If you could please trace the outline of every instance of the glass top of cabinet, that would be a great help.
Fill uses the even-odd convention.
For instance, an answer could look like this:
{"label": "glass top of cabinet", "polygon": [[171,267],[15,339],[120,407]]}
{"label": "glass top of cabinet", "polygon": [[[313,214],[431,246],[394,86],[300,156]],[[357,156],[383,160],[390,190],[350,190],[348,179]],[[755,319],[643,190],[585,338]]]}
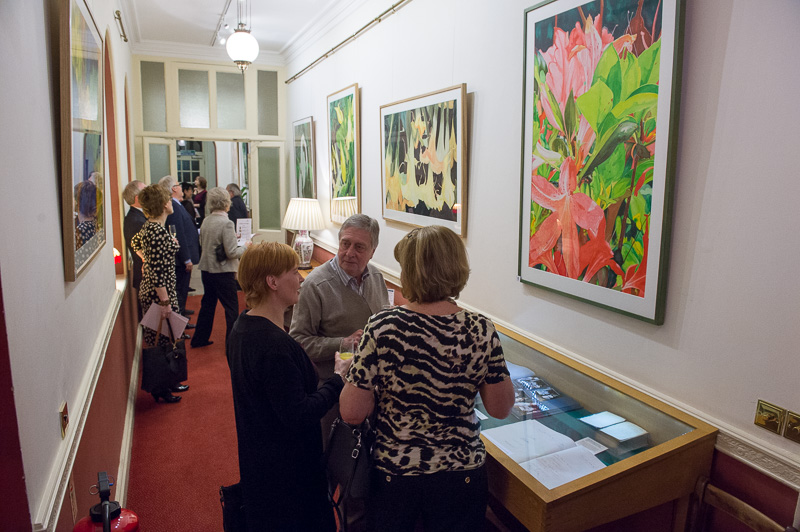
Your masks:
{"label": "glass top of cabinet", "polygon": [[[498,326],[498,332],[515,388],[516,398],[512,413],[503,421],[481,415],[481,434],[550,489],[693,431],[692,425],[665,412],[656,400],[648,401],[641,393],[637,399],[626,386],[557,353],[547,354],[502,332]],[[477,407],[482,414],[486,413],[479,400]],[[571,472],[558,472],[558,468],[575,470]]]}

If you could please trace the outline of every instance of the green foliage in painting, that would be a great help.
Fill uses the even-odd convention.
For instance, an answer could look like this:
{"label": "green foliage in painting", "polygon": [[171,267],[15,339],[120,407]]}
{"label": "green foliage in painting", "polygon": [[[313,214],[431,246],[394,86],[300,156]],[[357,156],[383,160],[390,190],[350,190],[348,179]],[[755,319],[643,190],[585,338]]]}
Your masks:
{"label": "green foliage in painting", "polygon": [[354,95],[348,95],[342,98],[329,103],[328,114],[330,148],[330,160],[332,184],[332,198],[356,196],[356,150],[355,99]]}
{"label": "green foliage in painting", "polygon": [[[592,2],[536,24],[537,48],[534,58],[533,87],[533,131],[530,222],[528,266],[638,296],[644,296],[653,179],[661,40],[658,15],[648,22],[641,17],[643,1],[651,8],[652,0],[643,0],[635,17],[622,24],[616,19],[605,26],[599,4]],[[605,13],[622,13],[627,11],[615,8],[625,0],[608,0]],[[631,30],[631,26],[653,28],[654,32]]]}

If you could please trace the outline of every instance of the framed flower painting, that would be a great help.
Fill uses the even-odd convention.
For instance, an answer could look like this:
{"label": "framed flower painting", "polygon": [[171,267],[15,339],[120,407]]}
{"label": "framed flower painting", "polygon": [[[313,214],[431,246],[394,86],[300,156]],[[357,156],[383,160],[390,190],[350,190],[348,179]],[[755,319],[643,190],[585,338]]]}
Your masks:
{"label": "framed flower painting", "polygon": [[466,83],[434,92],[381,106],[381,160],[384,218],[416,226],[445,225],[464,238],[466,231],[466,163],[467,159],[466,140]]}
{"label": "framed flower painting", "polygon": [[315,160],[314,131],[313,117],[307,117],[293,122],[294,155],[295,171],[294,193],[293,197],[304,198],[316,198]]}
{"label": "framed flower painting", "polygon": [[360,134],[359,91],[356,83],[328,96],[327,105],[328,140],[330,163],[331,191],[331,221],[342,224],[350,215],[360,212]]}
{"label": "framed flower painting", "polygon": [[550,0],[525,11],[523,154],[522,166],[519,271],[520,280],[656,324],[664,323],[664,314],[672,190],[680,89],[682,6],[680,0]]}

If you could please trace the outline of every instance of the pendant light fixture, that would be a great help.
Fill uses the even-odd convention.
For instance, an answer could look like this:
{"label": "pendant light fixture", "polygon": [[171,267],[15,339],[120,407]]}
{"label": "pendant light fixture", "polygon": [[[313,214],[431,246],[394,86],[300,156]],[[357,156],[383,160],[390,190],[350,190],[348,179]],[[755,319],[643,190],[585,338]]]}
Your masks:
{"label": "pendant light fixture", "polygon": [[243,73],[247,68],[257,57],[259,53],[259,46],[257,41],[251,34],[247,24],[250,18],[249,0],[237,0],[237,27],[232,35],[227,40],[226,45],[226,50],[229,56],[237,65]]}

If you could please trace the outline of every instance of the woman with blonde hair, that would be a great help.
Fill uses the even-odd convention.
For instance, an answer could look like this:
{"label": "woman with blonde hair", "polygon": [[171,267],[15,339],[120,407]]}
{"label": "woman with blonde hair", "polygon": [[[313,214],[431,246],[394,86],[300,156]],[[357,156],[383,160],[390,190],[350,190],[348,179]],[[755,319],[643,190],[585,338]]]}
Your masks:
{"label": "woman with blonde hair", "polygon": [[[162,318],[167,318],[173,310],[178,311],[176,288],[175,255],[179,248],[177,240],[171,236],[164,226],[167,216],[173,212],[173,206],[170,194],[165,188],[157,184],[152,184],[141,190],[138,195],[139,202],[146,217],[147,221],[142,228],[131,240],[131,249],[141,257],[143,262],[143,275],[138,294],[144,316],[153,303],[160,305]],[[181,396],[173,396],[170,391],[186,391],[188,385],[180,385],[171,390],[155,390],[151,392],[156,402],[163,400],[168,403],[174,403],[181,400]],[[144,343],[153,346],[156,342],[156,331],[144,328]],[[172,343],[165,330],[157,340],[159,345],[168,346]]]}
{"label": "woman with blonde hair", "polygon": [[317,388],[317,371],[301,346],[286,333],[283,327],[285,309],[297,302],[302,278],[298,272],[298,256],[288,245],[274,242],[252,244],[239,260],[238,279],[250,308],[238,317],[228,340],[228,352],[237,429],[240,475],[248,531],[270,530],[327,532],[335,530],[333,511],[327,496],[327,480],[321,463],[322,443],[320,420],[337,401],[343,385],[341,375],[348,369],[350,362],[336,358],[334,375]]}
{"label": "woman with blonde hair", "polygon": [[498,336],[491,321],[482,315],[460,308],[454,301],[466,284],[470,272],[464,244],[454,232],[441,225],[412,230],[395,248],[395,257],[401,265],[402,290],[409,303],[403,306],[382,310],[371,317],[365,328],[358,351],[346,376],[346,383],[340,399],[340,413],[345,422],[358,425],[377,407],[376,439],[373,453],[374,467],[367,508],[367,530],[394,531],[413,531],[418,518],[422,518],[425,531],[478,531],[484,528],[488,488],[484,464],[486,452],[480,437],[480,424],[474,408],[478,391],[489,414],[497,418],[505,418],[513,407],[514,394]]}
{"label": "woman with blonde hair", "polygon": [[199,264],[204,291],[198,316],[196,329],[191,342],[192,347],[196,348],[213,344],[209,339],[212,331],[215,312],[218,300],[222,305],[225,313],[226,325],[226,342],[237,316],[239,308],[235,275],[239,265],[239,260],[246,248],[238,245],[233,222],[229,220],[227,213],[231,205],[230,197],[227,191],[220,187],[214,187],[207,192],[207,203],[210,213],[204,220],[200,229],[199,241],[202,252]]}

